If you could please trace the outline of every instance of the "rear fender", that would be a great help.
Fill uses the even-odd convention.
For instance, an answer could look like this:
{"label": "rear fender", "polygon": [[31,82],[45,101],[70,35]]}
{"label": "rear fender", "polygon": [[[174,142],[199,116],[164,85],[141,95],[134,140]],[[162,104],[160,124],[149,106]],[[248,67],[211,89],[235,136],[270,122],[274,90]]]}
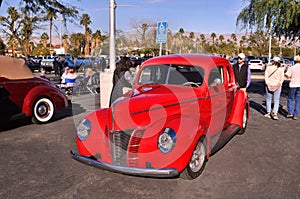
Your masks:
{"label": "rear fender", "polygon": [[47,98],[52,101],[54,106],[55,110],[61,109],[68,106],[67,99],[63,93],[59,91],[55,88],[47,85],[41,85],[36,87],[35,87],[29,91],[24,99],[22,110],[22,112],[26,114],[28,117],[32,116],[33,112],[33,107],[35,102],[39,99],[43,97]]}

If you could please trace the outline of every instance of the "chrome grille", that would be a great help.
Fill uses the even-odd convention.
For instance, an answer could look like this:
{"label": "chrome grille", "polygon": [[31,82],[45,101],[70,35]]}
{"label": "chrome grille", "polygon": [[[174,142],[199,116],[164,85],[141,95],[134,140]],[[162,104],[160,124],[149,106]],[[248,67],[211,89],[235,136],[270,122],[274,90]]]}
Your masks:
{"label": "chrome grille", "polygon": [[134,131],[134,132],[130,141],[128,149],[128,166],[134,167],[138,167],[138,150],[140,145],[140,141],[142,137],[144,131],[140,131],[142,130],[138,131]]}
{"label": "chrome grille", "polygon": [[132,130],[122,131],[118,131],[111,133],[111,147],[113,162],[114,164],[122,166],[126,166],[137,167],[138,165],[138,150],[140,145],[140,141],[142,137],[144,131],[139,130],[135,132],[133,128]]}
{"label": "chrome grille", "polygon": [[122,166],[127,166],[127,151],[130,138],[133,132],[133,130],[130,130],[126,131],[118,131],[111,133],[111,147],[113,162],[114,164]]}

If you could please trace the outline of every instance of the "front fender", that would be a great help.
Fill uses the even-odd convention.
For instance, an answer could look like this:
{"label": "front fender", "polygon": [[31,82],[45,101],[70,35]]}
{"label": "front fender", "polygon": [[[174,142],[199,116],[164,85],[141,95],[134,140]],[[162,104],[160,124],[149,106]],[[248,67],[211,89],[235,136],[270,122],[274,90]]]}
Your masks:
{"label": "front fender", "polygon": [[77,147],[78,151],[81,155],[89,157],[90,156],[96,157],[100,160],[107,163],[112,163],[110,145],[111,144],[109,132],[108,127],[109,114],[109,110],[110,109],[106,108],[105,109],[101,109],[96,111],[94,111],[85,116],[85,119],[88,119],[91,123],[91,130],[89,136],[83,141],[79,140],[78,136],[76,134],[76,139]]}
{"label": "front fender", "polygon": [[248,111],[248,119],[250,116],[250,108],[249,104],[248,97],[245,91],[239,90],[238,90],[235,97],[232,112],[231,110],[231,114],[229,118],[229,123],[238,125],[239,126],[242,128],[243,120],[244,108],[247,107]]}
{"label": "front fender", "polygon": [[24,112],[28,117],[32,116],[33,112],[33,107],[35,102],[39,99],[43,97],[50,99],[53,103],[55,110],[61,109],[68,106],[67,99],[65,95],[60,91],[57,88],[46,85],[41,85],[35,87],[29,91],[24,99],[22,110],[23,114]]}

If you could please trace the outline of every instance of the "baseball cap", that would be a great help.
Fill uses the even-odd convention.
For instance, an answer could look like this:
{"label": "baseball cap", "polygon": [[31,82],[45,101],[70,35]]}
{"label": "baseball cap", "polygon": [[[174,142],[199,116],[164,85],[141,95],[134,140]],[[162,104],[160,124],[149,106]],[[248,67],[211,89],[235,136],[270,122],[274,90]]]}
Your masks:
{"label": "baseball cap", "polygon": [[273,56],[273,61],[278,62],[280,62],[280,58],[275,56],[274,58]]}
{"label": "baseball cap", "polygon": [[299,62],[300,60],[300,56],[298,55],[294,57],[294,61],[295,61]]}
{"label": "baseball cap", "polygon": [[245,54],[243,53],[239,53],[238,56],[240,58],[245,59]]}

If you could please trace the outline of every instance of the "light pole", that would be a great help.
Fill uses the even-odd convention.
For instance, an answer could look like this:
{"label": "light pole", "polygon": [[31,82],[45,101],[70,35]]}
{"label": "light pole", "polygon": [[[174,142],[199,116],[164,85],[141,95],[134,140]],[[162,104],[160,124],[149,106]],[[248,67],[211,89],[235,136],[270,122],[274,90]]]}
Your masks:
{"label": "light pole", "polygon": [[110,17],[109,19],[110,23],[110,27],[109,31],[110,37],[109,60],[110,69],[109,72],[107,72],[101,73],[100,84],[100,100],[101,108],[105,108],[109,107],[110,97],[112,90],[113,85],[112,81],[113,79],[113,75],[116,65],[116,57],[115,36],[115,26],[116,28],[115,21],[115,14],[116,4],[114,0],[110,0],[109,8],[110,12]]}
{"label": "light pole", "polygon": [[272,56],[271,52],[272,38],[272,23],[270,23],[269,36],[269,42],[268,57],[268,64],[272,63],[271,62],[271,56]]}
{"label": "light pole", "polygon": [[[62,52],[62,21],[65,19],[61,18],[60,18],[60,49]],[[65,52],[64,51],[64,53],[65,53]]]}
{"label": "light pole", "polygon": [[114,0],[110,0],[110,72],[114,72],[116,64],[116,55],[115,38],[115,28],[116,30],[115,21],[115,10],[117,6]]}

